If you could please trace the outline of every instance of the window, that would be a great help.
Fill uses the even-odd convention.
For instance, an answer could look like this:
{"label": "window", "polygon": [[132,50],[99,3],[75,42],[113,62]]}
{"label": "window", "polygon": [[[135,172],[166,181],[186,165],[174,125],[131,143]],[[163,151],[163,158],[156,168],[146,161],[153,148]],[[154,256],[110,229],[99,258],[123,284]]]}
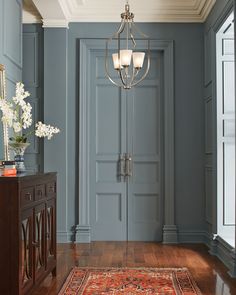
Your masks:
{"label": "window", "polygon": [[233,15],[232,13],[221,27],[216,36],[217,76],[217,234],[232,246],[235,247],[235,102],[234,53],[234,26]]}

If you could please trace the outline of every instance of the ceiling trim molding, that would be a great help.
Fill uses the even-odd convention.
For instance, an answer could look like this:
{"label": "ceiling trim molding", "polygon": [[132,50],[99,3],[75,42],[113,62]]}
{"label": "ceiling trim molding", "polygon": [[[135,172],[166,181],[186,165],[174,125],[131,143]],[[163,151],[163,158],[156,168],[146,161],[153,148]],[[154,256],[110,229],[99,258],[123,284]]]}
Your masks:
{"label": "ceiling trim molding", "polygon": [[43,26],[41,27],[46,28],[67,28],[68,30],[69,26],[69,22],[67,20],[57,19],[43,19]]}
{"label": "ceiling trim molding", "polygon": [[[105,0],[93,0],[52,0],[51,8],[49,11],[47,0],[32,0],[42,16],[44,27],[68,27],[68,23],[73,22],[81,23],[82,22],[120,22],[120,14],[123,7],[123,4],[119,2],[115,2],[109,8],[107,5]],[[173,0],[149,0],[151,5],[141,6],[142,2],[137,0],[133,8],[132,6],[132,0],[130,0],[131,8],[135,15],[135,22],[173,23],[204,23],[214,5],[217,0],[176,0],[173,4]],[[23,12],[23,23],[33,23],[34,18],[31,18]],[[40,22],[40,19],[35,19],[35,22]],[[104,5],[106,5],[106,9],[104,9]]]}
{"label": "ceiling trim molding", "polygon": [[64,11],[67,16],[70,17],[73,13],[75,11],[80,9],[81,5],[84,5],[85,4],[85,0],[59,0],[60,4]]}
{"label": "ceiling trim molding", "polygon": [[41,20],[40,16],[37,16],[32,13],[27,11],[23,11],[22,18],[24,24],[42,23],[42,18]]}
{"label": "ceiling trim molding", "polygon": [[201,12],[202,20],[202,22],[205,22],[207,18],[210,13],[216,2],[216,0],[210,0],[212,1],[207,1]]}
{"label": "ceiling trim molding", "polygon": [[[179,4],[171,4],[168,2],[162,2],[166,4],[159,5],[159,7],[152,7],[151,12],[146,8],[139,7],[137,6],[134,12],[136,22],[155,22],[159,23],[161,22],[168,23],[166,22],[188,23],[203,23],[206,19],[210,12],[216,1],[217,0],[196,0],[194,1],[189,1],[189,5],[184,7]],[[108,10],[104,14],[104,10],[101,6],[93,10],[86,7],[80,7],[80,10],[74,10],[74,13],[69,16],[68,18],[70,22],[120,22],[120,13],[117,13],[115,8],[111,14]]]}

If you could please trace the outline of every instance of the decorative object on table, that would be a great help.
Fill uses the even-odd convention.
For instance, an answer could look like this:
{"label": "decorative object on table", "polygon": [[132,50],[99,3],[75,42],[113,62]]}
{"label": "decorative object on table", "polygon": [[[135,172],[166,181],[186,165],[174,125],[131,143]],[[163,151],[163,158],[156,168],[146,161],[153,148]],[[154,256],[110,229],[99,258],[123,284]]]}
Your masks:
{"label": "decorative object on table", "polygon": [[0,176],[9,176],[16,175],[17,171],[16,168],[15,161],[3,160],[4,161],[0,161]]}
{"label": "decorative object on table", "polygon": [[[146,76],[149,70],[150,66],[150,41],[149,37],[145,34],[135,25],[134,20],[134,14],[130,11],[130,7],[128,1],[126,1],[125,10],[121,15],[121,23],[118,31],[113,34],[113,36],[106,41],[105,69],[106,75],[109,80],[115,85],[119,87],[123,87],[125,89],[130,89],[134,86],[141,82]],[[113,77],[109,72],[109,56],[108,58],[109,43],[112,50],[114,47],[114,42],[117,42],[117,52],[112,55],[114,70],[116,70],[120,81],[116,82]],[[146,69],[142,71],[143,66],[145,58],[145,52],[135,51],[138,43],[142,50],[147,50],[147,58]]]}
{"label": "decorative object on table", "polygon": [[161,294],[200,295],[201,293],[191,276],[191,275],[186,268],[85,268],[75,267],[71,272],[58,295],[77,294],[143,294],[156,295]]}
{"label": "decorative object on table", "polygon": [[[44,124],[40,121],[35,124],[35,129],[29,129],[33,123],[31,110],[32,110],[30,103],[25,101],[26,98],[30,96],[29,92],[24,90],[24,84],[19,81],[16,85],[16,92],[14,97],[10,100],[0,100],[0,109],[2,112],[2,122],[13,129],[13,136],[9,138],[9,144],[10,148],[14,151],[15,156],[15,160],[17,172],[25,172],[24,158],[24,154],[26,149],[30,144],[28,141],[28,137],[33,133],[38,137],[46,137],[50,140],[54,134],[61,132],[57,127],[52,127],[54,126]],[[23,130],[29,130],[24,134]]]}
{"label": "decorative object on table", "polygon": [[[0,123],[0,159],[9,160],[8,140],[8,128],[6,123],[4,122],[3,121],[1,125]],[[5,69],[4,65],[0,64],[0,101],[6,99],[6,86]]]}
{"label": "decorative object on table", "polygon": [[31,144],[28,142],[17,142],[13,141],[15,142],[9,142],[9,144],[10,148],[14,151],[15,157],[16,168],[17,172],[24,172],[26,171],[24,163],[24,155],[26,148]]}
{"label": "decorative object on table", "polygon": [[16,169],[16,165],[15,161],[10,161],[6,160],[8,161],[3,160],[5,161],[0,161],[0,176],[9,176],[16,175],[17,171]]}

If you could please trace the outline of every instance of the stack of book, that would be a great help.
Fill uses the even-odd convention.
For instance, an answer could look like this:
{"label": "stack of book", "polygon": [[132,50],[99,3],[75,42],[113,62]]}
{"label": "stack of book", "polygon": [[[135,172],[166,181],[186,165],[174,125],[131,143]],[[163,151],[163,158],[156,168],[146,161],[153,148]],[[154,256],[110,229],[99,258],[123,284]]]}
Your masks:
{"label": "stack of book", "polygon": [[7,176],[16,175],[17,173],[16,167],[15,165],[15,161],[8,161],[2,160],[4,161],[0,161],[0,176]]}

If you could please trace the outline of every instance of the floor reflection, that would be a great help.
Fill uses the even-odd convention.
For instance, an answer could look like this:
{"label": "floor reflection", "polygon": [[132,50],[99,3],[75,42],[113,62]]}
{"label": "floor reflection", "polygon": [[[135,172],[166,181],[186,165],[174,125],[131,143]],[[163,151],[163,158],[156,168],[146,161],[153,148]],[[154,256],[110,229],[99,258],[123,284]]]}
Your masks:
{"label": "floor reflection", "polygon": [[234,295],[234,294],[230,292],[230,289],[219,274],[218,273],[214,271],[214,273],[216,276],[216,294],[219,295]]}

